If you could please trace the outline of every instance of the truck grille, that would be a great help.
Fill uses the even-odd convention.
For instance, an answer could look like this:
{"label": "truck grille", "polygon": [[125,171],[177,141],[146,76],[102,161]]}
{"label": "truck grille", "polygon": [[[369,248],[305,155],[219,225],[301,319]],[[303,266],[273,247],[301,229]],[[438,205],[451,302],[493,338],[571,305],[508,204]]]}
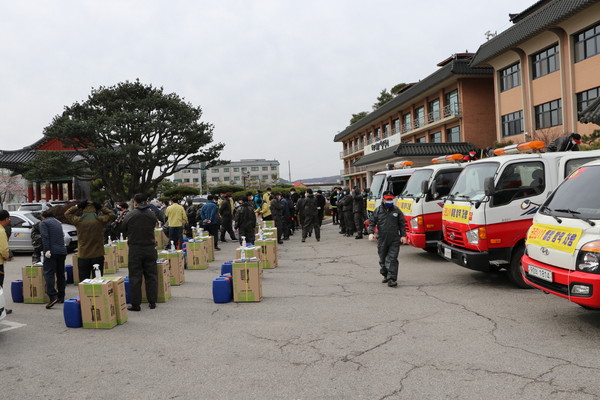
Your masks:
{"label": "truck grille", "polygon": [[531,275],[529,273],[525,273],[525,277],[530,281],[541,287],[545,288],[564,295],[568,295],[568,286],[559,283],[546,281]]}
{"label": "truck grille", "polygon": [[458,229],[453,227],[448,226],[447,228],[446,226],[446,239],[449,243],[461,246],[463,246],[465,242],[464,238],[464,234]]}

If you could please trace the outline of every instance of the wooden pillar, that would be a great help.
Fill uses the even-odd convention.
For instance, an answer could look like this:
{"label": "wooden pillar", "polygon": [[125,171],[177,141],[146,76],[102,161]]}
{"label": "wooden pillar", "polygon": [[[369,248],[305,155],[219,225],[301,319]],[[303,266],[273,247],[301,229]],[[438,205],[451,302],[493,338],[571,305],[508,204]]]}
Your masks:
{"label": "wooden pillar", "polygon": [[70,180],[67,184],[67,200],[72,200],[74,199],[73,194],[73,182],[71,181]]}
{"label": "wooden pillar", "polygon": [[40,182],[36,182],[35,185],[35,201],[38,202],[41,200],[41,184]]}
{"label": "wooden pillar", "polygon": [[62,181],[57,183],[58,189],[58,200],[64,200],[64,190]]}
{"label": "wooden pillar", "polygon": [[45,185],[45,200],[48,201],[52,200],[51,185],[51,183],[50,182],[46,182]]}
{"label": "wooden pillar", "polygon": [[34,202],[35,200],[34,191],[33,182],[28,182],[28,194],[27,199],[28,197],[28,202]]}

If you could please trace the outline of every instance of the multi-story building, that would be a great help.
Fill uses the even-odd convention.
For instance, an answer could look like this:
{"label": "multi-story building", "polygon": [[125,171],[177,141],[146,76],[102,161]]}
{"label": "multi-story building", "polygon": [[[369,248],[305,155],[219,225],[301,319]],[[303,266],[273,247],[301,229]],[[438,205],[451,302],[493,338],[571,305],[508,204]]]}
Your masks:
{"label": "multi-story building", "polygon": [[598,125],[579,123],[578,115],[591,101],[600,95],[600,0],[552,0],[537,2],[519,14],[511,15],[512,26],[481,46],[470,64],[475,67],[492,67],[494,72],[495,123],[498,140],[511,140],[516,143],[536,139],[548,141],[558,136],[573,132],[588,134],[598,129]]}
{"label": "multi-story building", "polygon": [[235,185],[247,187],[265,188],[272,185],[279,183],[279,161],[275,160],[257,159],[242,159],[242,160],[216,166],[209,168],[205,168],[205,164],[191,164],[175,173],[173,177],[174,182],[196,187],[203,191],[203,189],[210,190],[210,187],[222,185]]}
{"label": "multi-story building", "polygon": [[446,143],[469,142],[480,148],[491,146],[496,139],[495,124],[492,68],[473,68],[469,65],[473,54],[463,53],[454,55],[438,64],[438,70],[415,84],[409,85],[392,100],[353,124],[349,126],[335,136],[334,141],[343,143],[343,151],[339,154],[345,166],[341,174],[349,186],[368,187],[373,174],[384,169],[387,164],[401,159],[394,153],[402,143]]}

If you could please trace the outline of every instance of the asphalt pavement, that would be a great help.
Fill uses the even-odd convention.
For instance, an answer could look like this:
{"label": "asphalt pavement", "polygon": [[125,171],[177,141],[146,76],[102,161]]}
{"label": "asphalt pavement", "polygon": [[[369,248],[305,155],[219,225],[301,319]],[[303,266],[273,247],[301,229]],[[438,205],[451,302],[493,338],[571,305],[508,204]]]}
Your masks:
{"label": "asphalt pavement", "polygon": [[[375,243],[341,236],[334,225],[324,225],[320,243],[312,237],[302,244],[298,233],[279,248],[279,268],[264,271],[262,303],[216,304],[212,301],[211,281],[219,274],[221,263],[233,257],[236,243],[224,243],[208,270],[186,271],[186,283],[172,288],[173,298],[151,311],[144,303],[140,313],[129,313],[129,322],[108,330],[66,328],[60,303],[47,311],[43,305],[11,303],[10,282],[20,278],[20,268],[31,260],[29,255],[21,255],[6,265],[5,293],[13,314],[0,324],[0,398],[5,399],[478,399],[596,399],[600,397],[600,312],[587,311],[567,301],[535,290],[516,289],[503,272],[491,274],[467,270],[407,245],[401,248],[398,288],[388,288],[380,279]],[[78,289],[70,284],[66,296],[75,298]]]}

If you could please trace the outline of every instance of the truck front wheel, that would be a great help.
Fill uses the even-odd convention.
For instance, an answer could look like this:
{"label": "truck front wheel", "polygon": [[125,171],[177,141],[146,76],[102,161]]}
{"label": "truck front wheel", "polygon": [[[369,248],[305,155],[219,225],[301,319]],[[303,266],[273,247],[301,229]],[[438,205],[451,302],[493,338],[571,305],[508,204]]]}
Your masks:
{"label": "truck front wheel", "polygon": [[521,272],[521,259],[524,254],[525,248],[523,245],[521,245],[513,250],[510,266],[508,270],[508,275],[511,282],[520,288],[527,289],[533,288],[527,284],[523,279]]}

